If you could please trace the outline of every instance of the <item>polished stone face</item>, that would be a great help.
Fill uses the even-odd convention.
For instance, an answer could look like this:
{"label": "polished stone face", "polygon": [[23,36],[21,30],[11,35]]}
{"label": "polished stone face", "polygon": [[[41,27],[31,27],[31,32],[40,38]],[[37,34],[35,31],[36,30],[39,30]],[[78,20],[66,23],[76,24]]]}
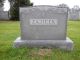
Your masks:
{"label": "polished stone face", "polygon": [[65,40],[66,38],[66,33],[67,19],[67,8],[62,8],[50,6],[35,6],[33,7],[24,7],[20,8],[20,13],[21,27],[21,39],[24,40],[46,40],[44,41],[49,40]]}
{"label": "polished stone face", "polygon": [[30,19],[30,25],[57,25],[57,22],[59,22],[55,19]]}

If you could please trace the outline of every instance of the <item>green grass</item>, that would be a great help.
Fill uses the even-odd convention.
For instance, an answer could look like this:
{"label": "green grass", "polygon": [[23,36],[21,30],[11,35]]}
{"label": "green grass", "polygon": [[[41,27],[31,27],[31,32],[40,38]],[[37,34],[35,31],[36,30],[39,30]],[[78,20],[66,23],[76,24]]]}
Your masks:
{"label": "green grass", "polygon": [[[0,60],[80,60],[80,21],[69,21],[68,23],[67,34],[74,42],[74,47],[73,51],[69,52],[70,51],[65,51],[57,49],[51,49],[51,51],[44,52],[46,51],[41,52],[43,53],[38,54],[40,49],[41,48],[15,48],[11,47],[14,45],[12,45],[14,40],[19,36],[20,36],[20,26],[19,21],[0,21]],[[43,52],[47,53],[47,52],[51,52],[50,53],[45,55]],[[41,55],[39,54],[43,54],[44,55]]]}

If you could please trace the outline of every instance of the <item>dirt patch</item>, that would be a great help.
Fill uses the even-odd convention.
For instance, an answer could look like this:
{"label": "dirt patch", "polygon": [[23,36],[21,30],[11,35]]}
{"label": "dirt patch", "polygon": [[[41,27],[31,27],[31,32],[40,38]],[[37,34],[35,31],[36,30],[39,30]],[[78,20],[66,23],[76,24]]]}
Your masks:
{"label": "dirt patch", "polygon": [[40,49],[36,51],[34,50],[31,51],[31,55],[36,56],[34,55],[41,56],[51,56],[52,52],[52,49]]}

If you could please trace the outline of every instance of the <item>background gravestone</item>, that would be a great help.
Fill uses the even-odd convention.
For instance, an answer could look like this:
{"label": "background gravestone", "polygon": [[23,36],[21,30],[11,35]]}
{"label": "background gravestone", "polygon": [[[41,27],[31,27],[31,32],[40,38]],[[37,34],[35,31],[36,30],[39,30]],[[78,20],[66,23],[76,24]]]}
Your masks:
{"label": "background gravestone", "polygon": [[2,7],[0,7],[0,20],[9,20],[8,11],[4,11]]}
{"label": "background gravestone", "polygon": [[69,19],[76,20],[80,19],[80,15],[79,17],[80,14],[80,11],[78,10],[71,9],[69,12]]}
{"label": "background gravestone", "polygon": [[70,9],[68,13],[68,19],[73,20],[79,20],[80,18],[80,8],[79,7],[75,7],[71,9]]}
{"label": "background gravestone", "polygon": [[14,40],[14,46],[17,47],[23,46],[38,47],[57,47],[69,50],[73,50],[72,49],[73,42],[68,38],[66,38],[67,22],[68,13],[67,8],[63,8],[50,6],[35,6],[33,7],[21,7],[20,9],[20,13],[21,29],[21,38],[17,38],[15,42]]}

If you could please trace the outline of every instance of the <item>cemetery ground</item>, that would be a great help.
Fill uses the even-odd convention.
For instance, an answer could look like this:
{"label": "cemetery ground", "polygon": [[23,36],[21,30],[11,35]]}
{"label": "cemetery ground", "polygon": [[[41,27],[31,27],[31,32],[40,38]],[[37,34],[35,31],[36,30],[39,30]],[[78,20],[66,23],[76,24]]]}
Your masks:
{"label": "cemetery ground", "polygon": [[44,48],[46,49],[34,48],[13,48],[13,42],[19,35],[20,37],[20,24],[19,23],[21,22],[17,21],[0,21],[0,60],[80,60],[80,21],[68,21],[67,33],[68,37],[69,37],[73,40],[74,44],[74,48],[73,51],[66,51],[58,49],[48,49]]}

